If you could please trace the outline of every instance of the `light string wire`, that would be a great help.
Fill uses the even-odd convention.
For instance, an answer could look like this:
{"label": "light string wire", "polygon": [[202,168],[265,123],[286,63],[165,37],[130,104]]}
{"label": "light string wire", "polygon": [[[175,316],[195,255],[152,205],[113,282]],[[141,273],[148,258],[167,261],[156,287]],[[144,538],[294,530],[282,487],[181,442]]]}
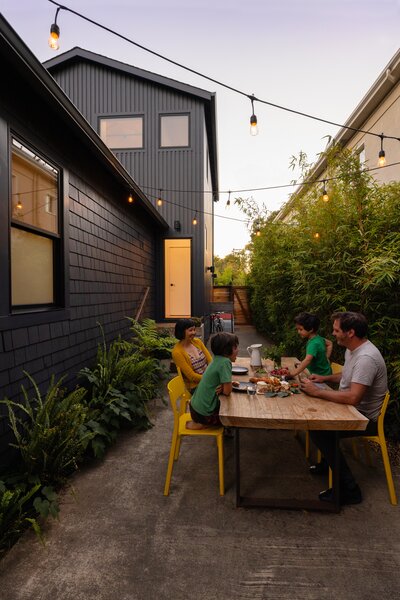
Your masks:
{"label": "light string wire", "polygon": [[[236,193],[245,191],[268,190],[297,186],[309,185],[310,186],[320,183],[327,183],[332,181],[341,180],[342,176],[339,175],[311,181],[305,181],[302,183],[294,183],[276,186],[273,186],[261,188],[255,188],[247,190],[231,190],[228,192],[219,192],[222,193]],[[198,210],[195,212],[199,214],[209,215],[220,218],[244,223],[248,224],[252,222],[256,222],[260,220],[259,216],[255,219],[240,219],[223,215],[219,215],[208,211]],[[400,161],[388,164],[383,167],[373,167],[369,169],[362,169],[360,173],[366,173],[377,170],[381,171],[386,168],[393,166],[400,165]],[[186,206],[171,200],[168,200],[163,197],[162,198],[163,203],[172,205],[193,212],[192,208]],[[201,191],[193,192],[193,190],[186,191],[180,190],[167,190],[163,187],[163,192],[169,191],[170,192],[195,193],[213,193],[208,191]],[[156,199],[159,197],[150,193],[146,193],[148,197]],[[156,188],[147,188],[151,190]]]}
{"label": "light string wire", "polygon": [[51,3],[58,7],[58,9],[67,11],[100,28],[157,57],[209,81],[236,93],[248,98],[252,102],[258,102],[262,104],[301,116],[331,125],[341,128],[378,137],[382,139],[392,139],[400,141],[400,137],[388,135],[380,134],[349,126],[344,125],[313,115],[274,103],[257,97],[253,94],[249,94],[232,86],[231,86],[171,59],[151,49],[104,25],[64,5],[60,4],[54,0],[47,0]]}
{"label": "light string wire", "polygon": [[[162,188],[162,192],[181,193],[193,193],[212,194],[216,195],[221,194],[228,194],[258,191],[264,191],[295,187],[301,187],[307,185],[311,186],[319,183],[328,182],[341,179],[341,175],[338,176],[326,177],[309,181],[307,180],[285,184],[252,188],[214,191],[210,190],[185,190]],[[400,161],[387,164],[382,167],[378,166],[369,168],[362,169],[361,173],[366,173],[374,171],[381,171],[389,167],[400,165]],[[139,184],[141,188],[148,190],[158,190],[161,188]],[[150,197],[152,195],[146,192]]]}

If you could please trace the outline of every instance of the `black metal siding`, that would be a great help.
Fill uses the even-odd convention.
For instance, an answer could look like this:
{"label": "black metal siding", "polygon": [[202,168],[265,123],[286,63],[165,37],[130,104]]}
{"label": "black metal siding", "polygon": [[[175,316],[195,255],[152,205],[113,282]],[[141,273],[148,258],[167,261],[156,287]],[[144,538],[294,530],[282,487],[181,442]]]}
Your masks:
{"label": "black metal siding", "polygon": [[[205,189],[211,191],[211,181],[205,182],[205,163],[206,147],[204,103],[201,99],[154,83],[136,78],[91,62],[82,61],[67,64],[52,69],[53,76],[96,131],[99,131],[99,117],[144,115],[144,148],[130,151],[115,151],[116,156],[154,204],[161,188],[161,196],[166,202],[158,209],[170,226],[170,230],[165,237],[192,237],[192,314],[197,315],[205,314],[210,297],[210,274],[205,269],[211,261],[209,250],[205,250],[204,228],[207,223],[208,245],[212,250],[213,240],[211,216],[203,215],[204,211],[212,213],[213,207],[212,194],[204,194]],[[160,148],[160,114],[189,113],[190,129],[190,148]],[[174,229],[175,220],[180,220],[181,230],[178,234]],[[192,219],[197,211],[198,225],[192,226]],[[167,190],[182,190],[172,192]]]}

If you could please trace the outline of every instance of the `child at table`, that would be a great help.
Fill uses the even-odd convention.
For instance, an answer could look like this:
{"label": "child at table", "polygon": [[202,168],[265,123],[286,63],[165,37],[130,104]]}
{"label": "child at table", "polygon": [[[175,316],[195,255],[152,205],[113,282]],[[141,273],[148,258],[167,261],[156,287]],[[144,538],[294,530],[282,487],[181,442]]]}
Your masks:
{"label": "child at table", "polygon": [[236,335],[224,332],[219,332],[211,339],[211,349],[214,355],[213,361],[209,364],[200,381],[190,401],[190,410],[192,421],[189,421],[186,426],[189,429],[201,429],[213,426],[220,426],[219,412],[220,404],[218,394],[230,395],[232,388],[232,364],[237,358],[239,343],[238,337]]}
{"label": "child at table", "polygon": [[290,371],[290,375],[294,377],[302,372],[307,368],[310,374],[325,375],[330,375],[332,372],[329,360],[333,345],[331,341],[324,338],[317,333],[319,328],[320,320],[316,315],[307,312],[303,312],[296,316],[294,320],[297,331],[302,338],[307,340],[306,349],[306,357],[297,365],[295,369]]}

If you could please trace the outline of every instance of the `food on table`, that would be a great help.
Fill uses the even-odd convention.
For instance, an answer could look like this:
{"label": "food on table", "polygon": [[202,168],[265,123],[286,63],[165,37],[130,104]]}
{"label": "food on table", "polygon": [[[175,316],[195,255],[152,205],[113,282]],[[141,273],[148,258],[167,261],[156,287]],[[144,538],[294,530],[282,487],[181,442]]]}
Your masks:
{"label": "food on table", "polygon": [[289,376],[289,369],[285,367],[281,367],[283,368],[278,368],[271,371],[271,375],[277,376],[280,377],[285,377]]}

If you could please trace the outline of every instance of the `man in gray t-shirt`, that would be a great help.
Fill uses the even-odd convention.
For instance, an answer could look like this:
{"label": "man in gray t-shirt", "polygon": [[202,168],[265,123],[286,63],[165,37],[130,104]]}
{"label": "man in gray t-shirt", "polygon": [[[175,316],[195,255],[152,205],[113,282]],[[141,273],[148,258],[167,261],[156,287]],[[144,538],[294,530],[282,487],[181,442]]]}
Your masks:
{"label": "man in gray t-shirt", "polygon": [[[365,432],[349,431],[310,431],[311,438],[323,454],[326,461],[326,466],[333,466],[335,454],[335,436],[338,432],[340,437],[354,437],[358,435],[376,435],[377,429],[377,421],[387,389],[387,377],[386,366],[380,351],[366,338],[368,326],[365,318],[361,313],[343,312],[332,315],[333,325],[333,334],[338,344],[346,348],[345,357],[345,362],[342,373],[326,376],[311,375],[308,381],[302,383],[302,390],[311,396],[315,396],[329,401],[353,405],[370,420]],[[342,453],[340,453],[340,495],[342,504],[355,504],[362,501],[361,492],[346,462]],[[313,382],[334,382],[339,383],[339,389],[335,390],[318,388]],[[320,493],[320,501],[333,501],[333,495],[331,488]],[[323,472],[324,462],[310,467],[311,472],[316,473]]]}

